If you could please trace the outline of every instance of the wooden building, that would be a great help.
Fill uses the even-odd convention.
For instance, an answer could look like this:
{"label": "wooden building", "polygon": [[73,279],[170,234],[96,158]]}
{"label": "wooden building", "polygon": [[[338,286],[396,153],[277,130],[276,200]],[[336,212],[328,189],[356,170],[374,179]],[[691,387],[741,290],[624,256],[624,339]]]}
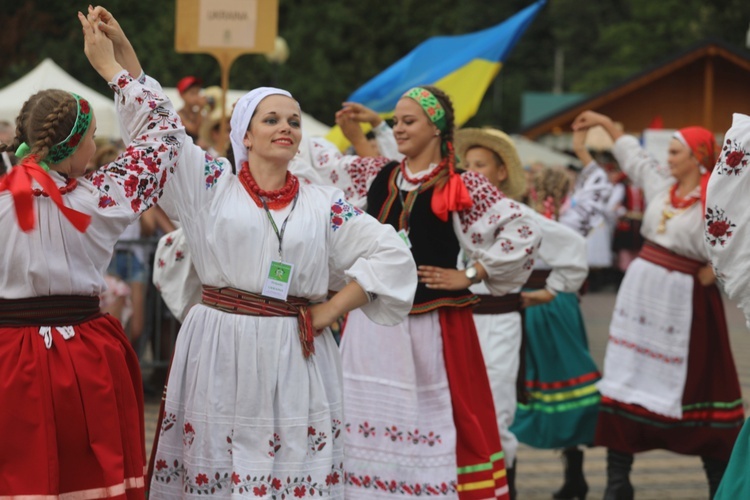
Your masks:
{"label": "wooden building", "polygon": [[710,41],[691,48],[668,61],[574,104],[524,127],[519,133],[531,139],[537,140],[548,134],[559,134],[569,132],[572,121],[580,112],[589,109],[611,116],[615,121],[622,123],[625,132],[640,133],[656,120],[660,120],[664,129],[674,129],[690,125],[700,125],[719,134],[724,134],[730,126],[733,112],[750,114],[750,53],[733,48],[722,42]]}

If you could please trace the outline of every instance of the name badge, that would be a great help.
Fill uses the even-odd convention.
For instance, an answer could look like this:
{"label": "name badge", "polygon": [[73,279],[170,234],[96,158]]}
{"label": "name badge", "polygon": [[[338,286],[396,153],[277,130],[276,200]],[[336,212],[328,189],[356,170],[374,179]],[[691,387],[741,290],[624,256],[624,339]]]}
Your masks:
{"label": "name badge", "polygon": [[272,261],[270,267],[267,278],[263,287],[262,295],[282,300],[286,300],[288,295],[294,266],[293,264],[279,261]]}
{"label": "name badge", "polygon": [[413,248],[408,235],[408,234],[404,229],[400,229],[397,233],[398,235],[409,249]]}

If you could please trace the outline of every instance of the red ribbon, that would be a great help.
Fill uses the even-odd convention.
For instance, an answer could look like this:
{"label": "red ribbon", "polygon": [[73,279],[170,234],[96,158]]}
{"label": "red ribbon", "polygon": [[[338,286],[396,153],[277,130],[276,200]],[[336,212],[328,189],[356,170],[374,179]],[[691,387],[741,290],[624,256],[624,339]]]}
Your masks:
{"label": "red ribbon", "polygon": [[446,222],[448,219],[449,212],[466,210],[473,206],[473,201],[460,175],[452,171],[448,180],[442,188],[435,191],[432,198],[431,207],[433,212],[441,221]]}
{"label": "red ribbon", "polygon": [[79,232],[85,232],[91,220],[91,216],[72,209],[64,205],[62,196],[54,181],[45,170],[36,163],[34,157],[28,157],[23,159],[21,163],[13,168],[4,176],[0,180],[0,192],[9,191],[13,198],[15,211],[19,226],[25,233],[34,229],[36,224],[33,198],[32,179],[37,181],[62,213]]}

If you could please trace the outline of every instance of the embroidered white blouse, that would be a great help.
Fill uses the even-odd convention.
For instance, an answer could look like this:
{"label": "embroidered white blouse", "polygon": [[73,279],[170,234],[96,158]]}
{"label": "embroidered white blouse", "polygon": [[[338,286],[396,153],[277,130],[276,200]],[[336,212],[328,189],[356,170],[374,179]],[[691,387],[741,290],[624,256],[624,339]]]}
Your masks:
{"label": "embroidered white blouse", "polygon": [[[123,70],[109,83],[115,94],[121,120],[131,123],[133,134],[125,151],[113,162],[78,180],[78,187],[62,197],[66,206],[90,215],[93,220],[85,233],[78,232],[48,197],[36,197],[34,202],[37,224],[34,230],[24,234],[17,224],[12,197],[9,192],[0,192],[0,232],[5,243],[0,258],[0,298],[12,299],[52,295],[100,295],[106,288],[104,273],[110,261],[115,243],[127,226],[143,212],[159,200],[165,183],[170,179],[180,153],[180,145],[185,141],[185,132],[170,101],[160,91],[149,90]],[[66,185],[64,177],[53,171],[49,173],[59,187]]]}
{"label": "embroidered white blouse", "polygon": [[[193,265],[202,284],[221,287],[232,287],[256,293],[262,292],[272,261],[281,260],[294,265],[289,295],[310,299],[314,302],[322,302],[331,290],[338,290],[353,279],[372,297],[378,297],[361,308],[375,323],[396,324],[403,320],[411,308],[417,280],[413,258],[392,227],[382,224],[346,201],[343,192],[332,187],[301,183],[296,205],[270,211],[278,228],[289,218],[283,240],[283,256],[279,256],[279,242],[264,210],[256,206],[225,158],[213,158],[187,138],[174,180],[166,190],[160,204],[171,218],[179,220],[188,243]],[[147,85],[160,89],[158,82],[147,77]],[[121,123],[122,129],[128,133],[128,123]]]}
{"label": "embroidered white blouse", "polygon": [[[488,273],[485,283],[492,295],[501,295],[511,292],[525,283],[534,265],[541,239],[538,224],[528,211],[522,209],[519,203],[507,198],[482,175],[474,172],[464,172],[461,177],[474,203],[470,209],[452,213],[452,223],[461,248],[471,263],[479,261]],[[323,177],[342,190],[352,204],[364,209],[367,203],[367,194],[370,186],[382,168],[392,160],[383,157],[371,158],[342,155],[335,146],[325,140],[314,140],[312,154],[315,168]],[[432,165],[426,170],[414,174],[406,166],[407,174],[418,183],[411,183],[398,174],[399,188],[409,191],[418,188],[420,178],[427,176],[438,165]]]}
{"label": "embroidered white blouse", "polygon": [[[646,205],[641,232],[644,238],[685,257],[704,262],[708,261],[708,255],[704,243],[702,207],[700,200],[683,211],[671,210],[670,190],[677,180],[671,175],[667,166],[659,165],[654,157],[644,150],[635,137],[624,135],[614,143],[613,153],[621,168],[631,180],[633,184],[643,189]],[[677,213],[666,221],[664,233],[658,230],[663,218],[664,208]],[[692,196],[700,197],[700,186],[692,194]]]}
{"label": "embroidered white blouse", "polygon": [[588,235],[592,228],[600,224],[605,215],[607,204],[613,188],[604,171],[598,163],[592,161],[579,173],[570,202],[570,207],[561,213],[559,221],[583,235],[584,237]]}
{"label": "embroidered white blouse", "polygon": [[705,224],[705,243],[717,276],[729,297],[738,302],[745,315],[750,329],[750,275],[747,270],[750,259],[750,197],[750,178],[748,172],[748,162],[750,162],[750,117],[745,114],[733,114],[733,124],[727,133],[721,148],[721,153],[708,185]]}

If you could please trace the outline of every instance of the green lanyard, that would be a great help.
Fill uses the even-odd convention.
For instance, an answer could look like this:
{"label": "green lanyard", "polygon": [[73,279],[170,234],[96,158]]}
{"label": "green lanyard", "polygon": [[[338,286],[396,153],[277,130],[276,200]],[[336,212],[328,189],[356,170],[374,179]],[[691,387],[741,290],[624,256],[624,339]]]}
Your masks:
{"label": "green lanyard", "polygon": [[283,222],[280,232],[271,214],[266,201],[263,197],[260,197],[264,209],[275,233],[279,242],[279,256],[283,261],[282,252],[282,244],[285,231],[287,223],[296,205],[299,195],[298,191],[294,198],[291,210]]}

